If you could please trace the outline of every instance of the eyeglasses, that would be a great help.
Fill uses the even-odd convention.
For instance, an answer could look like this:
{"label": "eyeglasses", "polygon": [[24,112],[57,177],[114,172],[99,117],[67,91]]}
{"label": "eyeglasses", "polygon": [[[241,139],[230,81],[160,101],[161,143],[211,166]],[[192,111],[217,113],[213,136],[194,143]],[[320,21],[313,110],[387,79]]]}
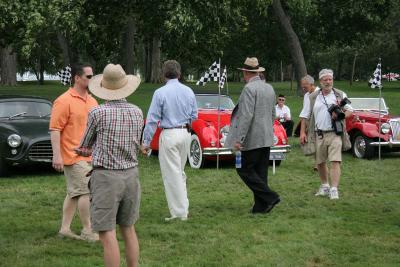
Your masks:
{"label": "eyeglasses", "polygon": [[286,100],[281,98],[279,99],[277,100],[279,101],[284,101]]}
{"label": "eyeglasses", "polygon": [[94,76],[92,75],[86,75],[84,76],[88,79],[90,79]]}

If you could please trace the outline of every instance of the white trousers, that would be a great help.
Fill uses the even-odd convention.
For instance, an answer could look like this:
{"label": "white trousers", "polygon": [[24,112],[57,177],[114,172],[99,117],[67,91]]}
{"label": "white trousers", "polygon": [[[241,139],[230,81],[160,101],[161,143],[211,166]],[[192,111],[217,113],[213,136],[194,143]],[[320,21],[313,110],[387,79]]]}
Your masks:
{"label": "white trousers", "polygon": [[171,216],[174,217],[188,217],[189,201],[187,196],[186,181],[186,176],[184,169],[188,157],[190,138],[190,133],[185,129],[164,129],[161,133],[159,141],[159,159],[161,172],[165,189],[166,197]]}

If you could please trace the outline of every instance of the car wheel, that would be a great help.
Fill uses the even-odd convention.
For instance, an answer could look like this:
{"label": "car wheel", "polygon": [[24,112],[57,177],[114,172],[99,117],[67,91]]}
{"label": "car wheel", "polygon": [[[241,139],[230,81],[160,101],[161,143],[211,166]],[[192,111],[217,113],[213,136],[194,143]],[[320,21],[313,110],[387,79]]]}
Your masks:
{"label": "car wheel", "polygon": [[191,137],[189,148],[189,151],[188,160],[191,167],[192,168],[198,169],[202,167],[204,163],[204,159],[199,139],[197,135],[196,134],[192,134]]}
{"label": "car wheel", "polygon": [[357,158],[363,158],[370,159],[374,157],[375,153],[375,149],[374,147],[370,145],[372,141],[373,140],[365,136],[360,132],[355,135],[353,140],[352,149],[353,155]]}
{"label": "car wheel", "polygon": [[8,176],[8,169],[6,164],[3,159],[0,158],[0,177],[3,177]]}

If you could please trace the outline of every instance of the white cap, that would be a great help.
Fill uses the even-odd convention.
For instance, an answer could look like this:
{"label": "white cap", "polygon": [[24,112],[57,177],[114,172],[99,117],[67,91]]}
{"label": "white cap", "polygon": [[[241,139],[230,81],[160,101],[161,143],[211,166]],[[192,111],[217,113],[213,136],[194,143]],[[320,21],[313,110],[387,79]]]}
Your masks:
{"label": "white cap", "polygon": [[333,77],[333,71],[330,69],[322,69],[319,73],[319,79],[320,79],[325,76],[329,76],[328,75],[332,77]]}

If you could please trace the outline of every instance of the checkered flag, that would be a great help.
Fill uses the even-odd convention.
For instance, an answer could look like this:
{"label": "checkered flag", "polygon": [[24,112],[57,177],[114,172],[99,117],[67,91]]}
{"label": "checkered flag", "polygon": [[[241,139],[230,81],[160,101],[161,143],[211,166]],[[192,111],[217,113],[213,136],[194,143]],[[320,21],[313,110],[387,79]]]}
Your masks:
{"label": "checkered flag", "polygon": [[203,86],[208,82],[212,80],[215,81],[219,81],[220,75],[220,64],[215,61],[209,68],[207,72],[197,81],[196,85],[201,85]]}
{"label": "checkered flag", "polygon": [[376,87],[380,88],[382,87],[381,78],[381,63],[380,61],[377,65],[375,72],[374,70],[373,78],[370,79],[369,82],[371,88],[376,88]]}
{"label": "checkered flag", "polygon": [[60,82],[64,85],[70,85],[71,83],[71,68],[70,66],[66,66],[66,67],[59,71],[57,74],[60,78]]}
{"label": "checkered flag", "polygon": [[225,67],[222,74],[220,79],[219,84],[220,89],[222,89],[224,86],[224,84],[227,78],[227,74],[226,65]]}

